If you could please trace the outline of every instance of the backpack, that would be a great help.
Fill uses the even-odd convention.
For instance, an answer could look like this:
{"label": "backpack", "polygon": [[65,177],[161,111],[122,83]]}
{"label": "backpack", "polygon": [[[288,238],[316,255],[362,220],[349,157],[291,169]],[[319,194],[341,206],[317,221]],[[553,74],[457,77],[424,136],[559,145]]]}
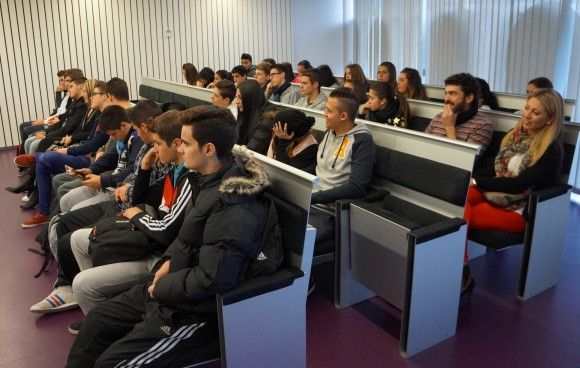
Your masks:
{"label": "backpack", "polygon": [[264,230],[257,253],[252,257],[246,273],[246,278],[271,275],[278,271],[283,263],[284,253],[281,230],[278,220],[277,211],[274,202],[268,195],[263,196],[263,204],[265,209],[266,219]]}

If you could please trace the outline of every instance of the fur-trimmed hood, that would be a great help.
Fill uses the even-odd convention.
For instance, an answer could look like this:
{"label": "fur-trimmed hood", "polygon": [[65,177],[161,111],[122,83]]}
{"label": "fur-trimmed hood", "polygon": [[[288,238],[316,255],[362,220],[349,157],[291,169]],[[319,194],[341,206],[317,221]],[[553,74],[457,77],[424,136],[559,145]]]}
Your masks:
{"label": "fur-trimmed hood", "polygon": [[268,175],[258,160],[253,157],[253,152],[245,147],[241,146],[235,146],[233,150],[234,162],[232,169],[238,171],[230,176],[229,172],[220,184],[218,189],[220,193],[233,194],[244,196],[252,196],[260,193],[270,185],[270,180]]}

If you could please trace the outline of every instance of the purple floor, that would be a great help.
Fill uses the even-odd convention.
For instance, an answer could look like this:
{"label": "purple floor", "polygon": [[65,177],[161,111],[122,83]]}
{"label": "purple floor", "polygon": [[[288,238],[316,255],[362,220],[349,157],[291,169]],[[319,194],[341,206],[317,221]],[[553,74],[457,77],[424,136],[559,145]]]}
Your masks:
{"label": "purple floor", "polygon": [[[398,349],[398,331],[400,327],[397,312],[377,298],[340,311],[335,309],[331,301],[331,269],[328,264],[314,269],[318,287],[308,301],[308,367],[536,367],[580,367],[580,234],[576,230],[580,224],[580,207],[573,205],[563,257],[561,279],[559,285],[524,303],[517,301],[514,296],[522,250],[517,248],[498,253],[491,252],[473,262],[472,266],[478,285],[470,300],[461,301],[457,335],[409,359],[401,358]],[[19,223],[33,214],[19,209],[20,197],[0,189],[0,220],[1,248],[0,268],[5,276],[0,284],[0,293],[5,296],[0,299],[0,367],[7,368],[42,366],[48,368],[64,366],[69,349],[74,339],[67,331],[68,325],[81,317],[79,310],[52,315],[40,316],[29,312],[29,307],[47,295],[55,278],[55,269],[37,279],[32,278],[41,263],[41,258],[27,251],[27,247],[37,247],[34,239],[38,229],[23,230]],[[1,187],[17,183],[16,170],[12,161],[15,151],[0,151]]]}

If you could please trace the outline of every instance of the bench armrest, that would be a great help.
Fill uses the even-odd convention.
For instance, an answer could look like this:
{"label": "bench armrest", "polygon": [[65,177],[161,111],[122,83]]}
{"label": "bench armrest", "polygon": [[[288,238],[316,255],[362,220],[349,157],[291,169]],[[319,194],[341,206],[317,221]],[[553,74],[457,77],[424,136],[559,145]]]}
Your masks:
{"label": "bench armrest", "polygon": [[541,202],[557,197],[566,193],[571,187],[570,185],[562,183],[563,184],[557,184],[550,187],[532,192],[531,196],[537,200],[537,202]]}
{"label": "bench armrest", "polygon": [[415,238],[417,244],[425,242],[458,231],[460,227],[466,224],[465,219],[457,218],[451,218],[429,225],[421,227],[411,231],[408,235]]}
{"label": "bench armrest", "polygon": [[354,202],[361,202],[368,203],[375,202],[381,200],[391,192],[384,190],[376,190],[368,193],[365,197],[358,199],[351,199],[337,200],[338,207],[340,210],[344,209]]}
{"label": "bench armrest", "polygon": [[284,288],[293,284],[295,280],[304,276],[304,272],[297,268],[285,268],[272,275],[266,276],[262,276],[246,280],[242,282],[235,288],[221,295],[223,305],[228,305],[273,291]]}

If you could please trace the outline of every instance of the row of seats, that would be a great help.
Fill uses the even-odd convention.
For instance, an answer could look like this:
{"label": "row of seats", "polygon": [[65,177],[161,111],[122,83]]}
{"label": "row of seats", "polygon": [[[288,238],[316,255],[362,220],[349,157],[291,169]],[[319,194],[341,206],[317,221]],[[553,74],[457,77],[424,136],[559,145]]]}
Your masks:
{"label": "row of seats", "polygon": [[[401,339],[401,351],[406,355],[412,355],[454,334],[456,325],[459,295],[459,284],[466,230],[462,217],[469,180],[478,150],[477,146],[412,131],[369,122],[365,122],[371,131],[379,151],[373,181],[374,194],[364,200],[355,202],[343,201],[337,203],[336,212],[337,219],[336,242],[322,247],[335,256],[335,305],[344,307],[377,294],[402,310]],[[537,279],[543,277],[529,264],[535,264],[532,236],[543,238],[527,230],[525,245],[528,261],[521,271],[524,286],[535,284],[527,290],[539,289]],[[554,211],[562,211],[562,203],[569,195],[568,187],[552,188],[551,196],[531,197],[553,205]],[[170,82],[143,78],[151,87],[168,92],[178,88]],[[300,109],[317,120],[314,127],[321,131],[325,128],[323,112],[306,109]],[[185,92],[198,103],[209,103],[209,93],[192,89]],[[432,311],[423,310],[422,305],[433,306],[441,317],[436,323],[429,321]],[[394,266],[394,275],[382,274],[385,262]],[[371,267],[377,259],[381,259],[380,266]],[[450,292],[433,294],[433,290],[445,290]],[[532,218],[528,228],[535,226]],[[549,247],[561,247],[561,242]]]}

